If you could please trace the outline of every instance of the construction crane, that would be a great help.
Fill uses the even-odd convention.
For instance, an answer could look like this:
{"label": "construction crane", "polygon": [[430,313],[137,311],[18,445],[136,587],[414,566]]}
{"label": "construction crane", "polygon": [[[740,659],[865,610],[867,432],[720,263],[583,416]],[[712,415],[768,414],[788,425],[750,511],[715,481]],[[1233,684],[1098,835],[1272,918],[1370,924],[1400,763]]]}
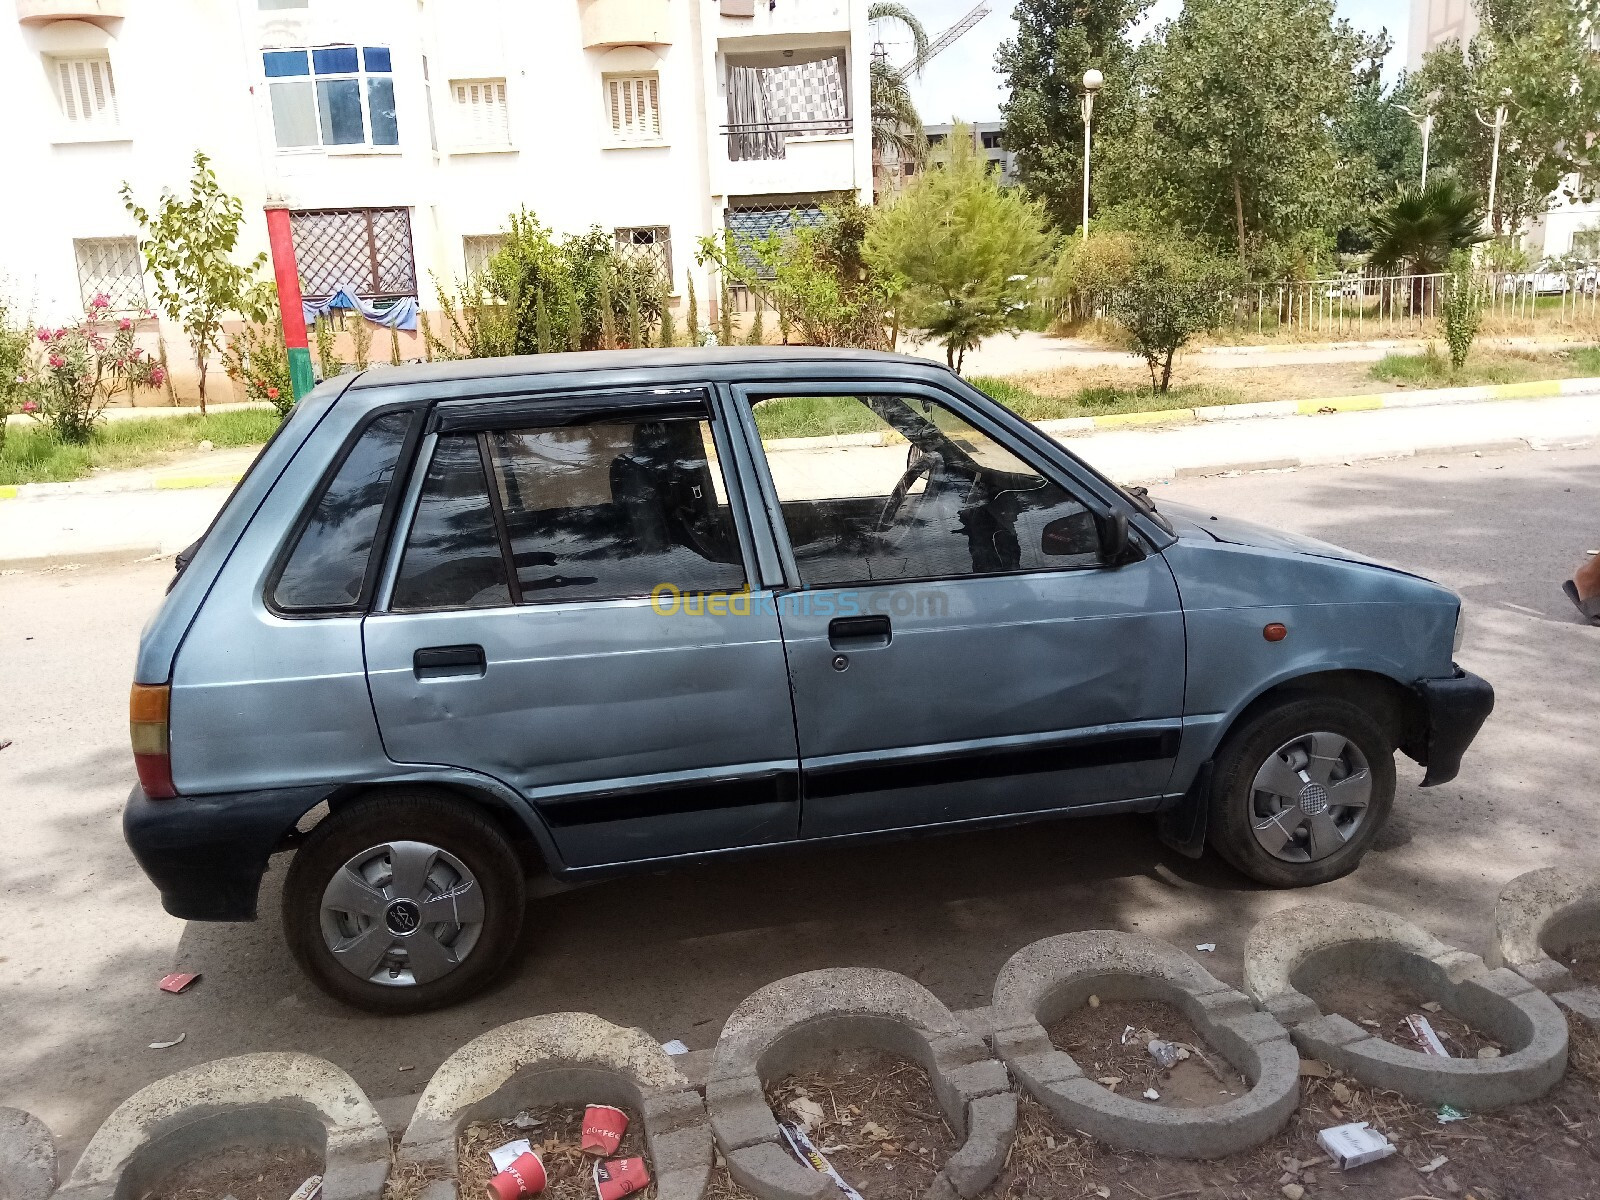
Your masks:
{"label": "construction crane", "polygon": [[987,3],[979,3],[958,21],[932,41],[923,53],[915,57],[904,67],[899,69],[899,75],[904,78],[917,74],[926,64],[946,50],[990,14],[991,9]]}

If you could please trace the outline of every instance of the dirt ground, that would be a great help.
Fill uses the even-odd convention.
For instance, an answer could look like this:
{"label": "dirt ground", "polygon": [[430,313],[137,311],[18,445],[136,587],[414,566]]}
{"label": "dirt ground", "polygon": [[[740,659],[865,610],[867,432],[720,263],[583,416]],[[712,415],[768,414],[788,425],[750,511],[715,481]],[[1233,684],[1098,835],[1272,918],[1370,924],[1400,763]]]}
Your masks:
{"label": "dirt ground", "polygon": [[1554,949],[1551,956],[1567,967],[1576,982],[1581,985],[1600,986],[1600,941],[1589,941]]}
{"label": "dirt ground", "polygon": [[[1046,1028],[1053,1045],[1071,1055],[1088,1076],[1122,1095],[1140,1097],[1160,1107],[1191,1108],[1217,1103],[1245,1094],[1249,1084],[1203,1041],[1193,1026],[1176,1007],[1159,1001],[1103,1000],[1095,999]],[[1149,1051],[1149,1042],[1158,1039],[1181,1049],[1185,1056],[1170,1069],[1162,1067]],[[1158,1093],[1152,1101],[1147,1091]]]}
{"label": "dirt ground", "polygon": [[141,1194],[138,1200],[222,1200],[225,1196],[238,1200],[287,1200],[309,1177],[321,1174],[323,1166],[320,1156],[302,1148],[278,1146],[238,1146],[227,1148],[181,1167]]}
{"label": "dirt ground", "polygon": [[[495,1171],[488,1151],[525,1138],[544,1163],[548,1184],[540,1194],[541,1200],[595,1200],[593,1169],[598,1159],[581,1151],[584,1106],[551,1106],[531,1109],[519,1115],[539,1124],[525,1127],[510,1120],[473,1123],[463,1130],[458,1141],[458,1195],[464,1200],[479,1200],[487,1194],[487,1183]],[[635,1112],[626,1109],[629,1125],[616,1153],[607,1158],[643,1157],[649,1167],[644,1129]],[[651,1200],[657,1191],[653,1181],[647,1189],[635,1194]]]}
{"label": "dirt ground", "polygon": [[808,1125],[810,1139],[849,1183],[874,1200],[919,1200],[958,1144],[938,1108],[927,1072],[913,1062],[875,1050],[833,1051],[806,1070],[791,1075],[767,1088],[768,1101],[779,1120]]}
{"label": "dirt ground", "polygon": [[1421,1043],[1412,1035],[1407,1018],[1413,1015],[1426,1019],[1452,1058],[1495,1057],[1505,1049],[1492,1037],[1441,1006],[1439,1002],[1413,988],[1366,976],[1339,975],[1331,977],[1312,995],[1324,1012],[1336,1012],[1360,1024],[1382,1039],[1410,1049],[1423,1049]]}

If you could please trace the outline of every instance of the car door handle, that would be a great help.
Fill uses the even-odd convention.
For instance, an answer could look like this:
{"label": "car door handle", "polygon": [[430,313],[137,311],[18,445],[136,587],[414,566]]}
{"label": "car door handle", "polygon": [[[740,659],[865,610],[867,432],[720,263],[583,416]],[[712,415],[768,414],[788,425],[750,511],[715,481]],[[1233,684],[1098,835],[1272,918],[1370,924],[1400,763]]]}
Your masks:
{"label": "car door handle", "polygon": [[466,676],[482,677],[486,672],[486,655],[481,645],[453,645],[447,646],[419,648],[414,652],[413,665],[414,676],[419,680]]}
{"label": "car door handle", "polygon": [[890,619],[886,616],[875,615],[834,618],[828,625],[829,644],[834,650],[863,649],[888,646],[891,642],[892,632]]}

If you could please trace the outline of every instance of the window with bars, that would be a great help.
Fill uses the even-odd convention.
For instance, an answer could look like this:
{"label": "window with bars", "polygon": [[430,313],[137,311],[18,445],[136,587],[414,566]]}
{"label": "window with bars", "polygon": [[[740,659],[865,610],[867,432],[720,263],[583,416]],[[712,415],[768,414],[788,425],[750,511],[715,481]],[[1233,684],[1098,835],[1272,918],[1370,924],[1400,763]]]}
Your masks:
{"label": "window with bars", "polygon": [[617,144],[658,143],[662,137],[659,102],[659,76],[655,73],[604,77],[604,91],[611,137]]}
{"label": "window with bars", "polygon": [[74,238],[74,248],[82,303],[86,310],[96,295],[105,295],[110,302],[109,311],[113,313],[136,313],[148,308],[142,266],[137,241],[135,237]]}
{"label": "window with bars", "polygon": [[670,290],[674,279],[672,263],[670,228],[662,226],[624,227],[615,229],[615,244],[620,255],[634,261],[642,261],[651,264]]}
{"label": "window with bars", "polygon": [[262,53],[277,144],[280,149],[367,145],[377,147],[399,145],[391,50],[380,46],[331,45],[319,47],[267,50]]}
{"label": "window with bars", "polygon": [[120,127],[113,73],[109,56],[105,54],[73,57],[54,57],[49,60],[61,114],[69,130],[75,135],[90,135],[116,132]]}
{"label": "window with bars", "polygon": [[467,235],[463,237],[463,251],[466,270],[469,277],[477,275],[486,270],[489,262],[505,245],[505,234],[491,234],[489,235]]}
{"label": "window with bars", "polygon": [[457,149],[504,148],[511,144],[506,93],[506,80],[502,79],[454,80],[450,83],[455,119],[455,144]]}
{"label": "window with bars", "polygon": [[417,296],[417,281],[408,208],[388,209],[322,209],[290,212],[291,226],[304,296],[313,300],[325,299],[344,287],[366,300],[388,300]]}

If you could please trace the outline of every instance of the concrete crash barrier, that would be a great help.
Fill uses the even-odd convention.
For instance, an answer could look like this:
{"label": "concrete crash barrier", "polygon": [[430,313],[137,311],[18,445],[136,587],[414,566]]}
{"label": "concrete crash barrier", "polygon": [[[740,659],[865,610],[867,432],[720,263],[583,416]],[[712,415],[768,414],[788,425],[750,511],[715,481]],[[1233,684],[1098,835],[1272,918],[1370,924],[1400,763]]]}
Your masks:
{"label": "concrete crash barrier", "polygon": [[[995,1047],[1020,1083],[1062,1123],[1116,1147],[1161,1155],[1190,1158],[1218,1158],[1253,1147],[1282,1129],[1298,1104],[1298,1056],[1281,1025],[1171,945],[1148,937],[1114,931],[1088,931],[1043,939],[1021,949],[1001,968],[991,1010]],[[1163,1001],[1179,1009],[1194,1025],[1205,1041],[1252,1085],[1244,1096],[1193,1109],[1162,1108],[1138,1098],[1119,1095],[1084,1075],[1074,1058],[1053,1046],[1044,1027],[1086,1003],[1091,994],[1106,998]]]}
{"label": "concrete crash barrier", "polygon": [[925,1195],[931,1200],[975,1197],[994,1182],[1003,1166],[1015,1134],[1018,1107],[1004,1066],[991,1057],[988,1047],[922,986],[897,973],[874,969],[836,967],[780,979],[750,996],[731,1014],[715,1047],[706,1087],[707,1104],[715,1136],[735,1182],[766,1200],[827,1200],[838,1192],[830,1178],[801,1164],[790,1155],[764,1094],[764,1084],[784,1077],[821,1051],[875,1048],[916,1062],[927,1070],[941,1112],[960,1142]]}
{"label": "concrete crash barrier", "polygon": [[397,1165],[416,1164],[430,1181],[423,1200],[456,1200],[458,1134],[473,1121],[507,1119],[528,1108],[552,1105],[608,1104],[637,1111],[643,1123],[658,1200],[697,1200],[706,1187],[711,1166],[712,1142],[701,1097],[655,1040],[639,1029],[619,1027],[588,1013],[557,1013],[525,1019],[490,1030],[456,1051],[435,1072],[422,1096],[399,1147]]}
{"label": "concrete crash barrier", "polygon": [[57,1188],[57,1156],[52,1132],[37,1118],[22,1110],[0,1107],[0,1197],[4,1200],[47,1200]]}
{"label": "concrete crash barrier", "polygon": [[1488,958],[1491,966],[1508,968],[1590,1023],[1600,1027],[1600,988],[1579,985],[1567,967],[1553,957],[1550,950],[1560,951],[1577,943],[1600,940],[1600,878],[1558,868],[1546,868],[1524,873],[1509,881],[1501,892],[1496,905],[1496,940]]}
{"label": "concrete crash barrier", "polygon": [[[1536,1099],[1555,1085],[1565,1072],[1568,1033],[1565,1019],[1550,999],[1517,974],[1505,969],[1490,969],[1481,958],[1448,946],[1392,913],[1365,905],[1327,901],[1289,909],[1266,918],[1251,931],[1246,947],[1245,984],[1252,997],[1287,1026],[1300,1049],[1372,1086],[1396,1091],[1418,1101],[1481,1111]],[[1369,977],[1409,985],[1499,1041],[1509,1052],[1492,1059],[1442,1058],[1385,1041],[1339,1013],[1324,1014],[1309,994],[1332,976],[1340,974]]]}
{"label": "concrete crash barrier", "polygon": [[159,1080],[136,1093],[115,1110],[94,1135],[58,1196],[63,1200],[112,1200],[143,1195],[169,1172],[226,1146],[300,1146],[323,1158],[324,1200],[379,1200],[388,1174],[390,1147],[385,1125],[350,1075],[318,1057],[295,1053],[262,1053],[206,1062]]}

